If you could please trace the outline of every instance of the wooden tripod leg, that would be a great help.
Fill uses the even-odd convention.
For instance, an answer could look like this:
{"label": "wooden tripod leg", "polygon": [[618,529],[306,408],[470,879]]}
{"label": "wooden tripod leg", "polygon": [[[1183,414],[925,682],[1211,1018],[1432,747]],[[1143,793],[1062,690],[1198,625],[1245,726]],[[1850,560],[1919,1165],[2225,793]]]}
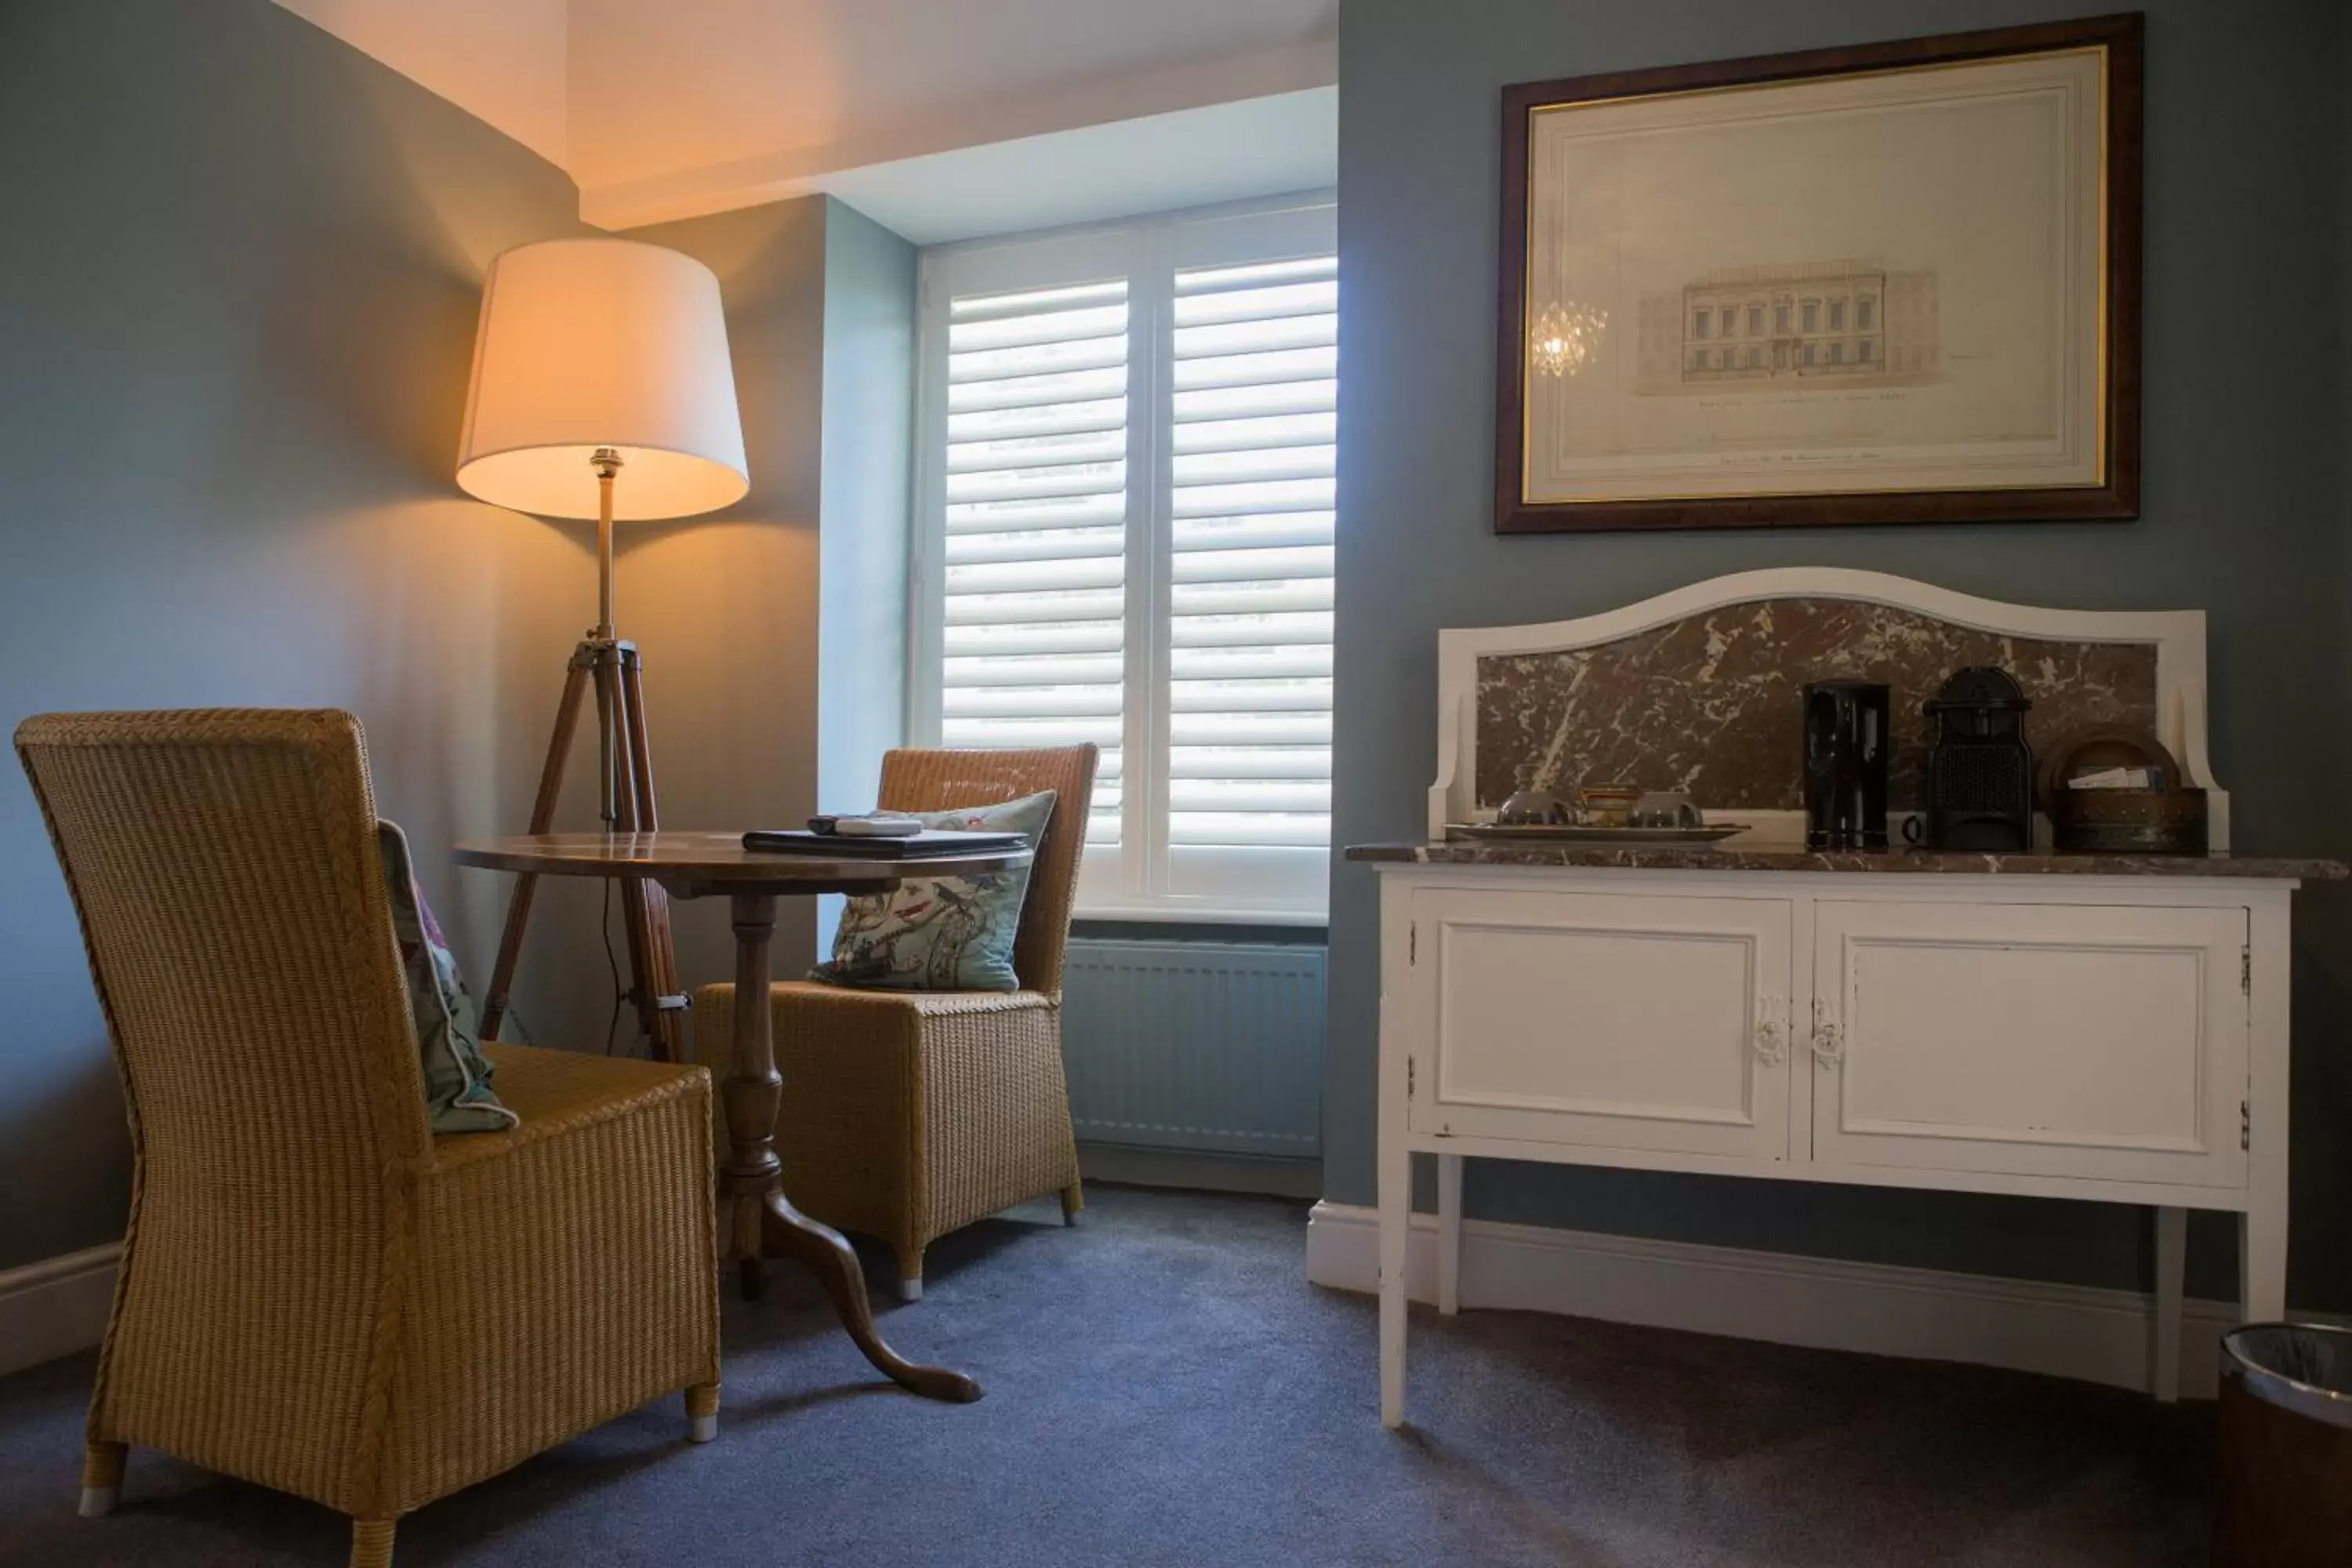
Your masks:
{"label": "wooden tripod leg", "polygon": [[[620,881],[625,940],[630,957],[631,986],[639,1025],[662,1061],[679,1060],[682,1045],[676,1012],[662,1005],[676,988],[667,895],[659,886],[637,879]],[[650,766],[638,749],[644,732],[641,689],[633,679],[635,649],[622,643],[598,660],[596,671],[600,713],[608,722],[614,830],[623,833],[653,829],[658,822],[645,788],[650,782]]]}
{"label": "wooden tripod leg", "polygon": [[[547,832],[551,823],[590,676],[589,645],[583,643],[572,658],[558,706],[554,727],[528,828],[534,835]],[[513,891],[479,1022],[483,1040],[495,1040],[509,1004],[509,993],[536,889],[537,876],[527,873],[520,875]]]}
{"label": "wooden tripod leg", "polygon": [[[595,673],[603,742],[608,749],[604,771],[611,793],[611,829],[620,833],[636,832],[643,825],[632,751],[632,735],[624,688],[622,651],[616,647],[597,663]],[[647,931],[646,918],[646,885],[640,880],[620,879],[625,936],[628,950],[631,990],[641,1028],[651,1036],[657,1000],[646,984]]]}
{"label": "wooden tripod leg", "polygon": [[[640,1013],[661,1061],[680,1062],[685,1058],[684,1008],[664,1003],[679,995],[668,896],[659,883],[637,882],[633,905],[625,888],[625,902],[631,926],[635,972],[644,1002]],[[659,829],[639,655],[635,646],[624,643],[620,647],[619,685],[622,705],[618,735],[626,761],[636,827],[646,832]]]}
{"label": "wooden tripod leg", "polygon": [[646,832],[659,829],[646,722],[640,654],[633,644],[622,644],[620,649],[619,685],[622,700],[621,741],[625,752],[636,815],[636,826]]}

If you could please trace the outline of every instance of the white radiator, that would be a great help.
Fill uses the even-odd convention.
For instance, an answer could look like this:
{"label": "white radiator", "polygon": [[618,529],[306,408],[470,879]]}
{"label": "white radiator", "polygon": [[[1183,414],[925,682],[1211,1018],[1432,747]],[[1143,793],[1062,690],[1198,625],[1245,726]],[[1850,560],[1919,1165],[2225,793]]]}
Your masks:
{"label": "white radiator", "polygon": [[1065,1052],[1076,1137],[1083,1142],[1162,1149],[1307,1159],[1319,1157],[1327,951],[1319,945],[1155,940],[1079,939],[1072,942],[1065,986]]}

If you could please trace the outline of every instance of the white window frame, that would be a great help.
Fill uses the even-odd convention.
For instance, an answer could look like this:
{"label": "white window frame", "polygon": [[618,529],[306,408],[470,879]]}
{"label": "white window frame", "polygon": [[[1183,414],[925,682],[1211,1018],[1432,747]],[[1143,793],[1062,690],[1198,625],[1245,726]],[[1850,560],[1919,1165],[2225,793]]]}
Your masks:
{"label": "white window frame", "polygon": [[1130,378],[1128,445],[1125,640],[1131,671],[1123,705],[1121,843],[1114,848],[1090,845],[1083,859],[1076,911],[1079,918],[1161,922],[1323,925],[1328,922],[1328,870],[1309,897],[1287,889],[1251,889],[1252,851],[1233,851],[1231,887],[1211,895],[1180,894],[1165,886],[1169,849],[1159,760],[1167,755],[1172,523],[1170,515],[1173,275],[1178,271],[1338,251],[1334,193],[1326,191],[1126,220],[1115,224],[932,247],[920,256],[914,512],[909,575],[907,731],[913,745],[938,745],[942,730],[944,532],[949,304],[955,297],[1127,279]]}

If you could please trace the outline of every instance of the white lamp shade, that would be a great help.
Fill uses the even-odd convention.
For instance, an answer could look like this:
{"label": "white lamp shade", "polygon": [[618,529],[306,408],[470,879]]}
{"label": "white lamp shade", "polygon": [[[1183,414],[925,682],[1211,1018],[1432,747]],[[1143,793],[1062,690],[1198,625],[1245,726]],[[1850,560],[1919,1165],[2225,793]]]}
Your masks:
{"label": "white lamp shade", "polygon": [[539,243],[504,252],[492,262],[485,286],[457,473],[461,489],[491,504],[544,516],[594,519],[599,510],[598,480],[590,460],[597,447],[612,447],[623,460],[614,489],[614,518],[625,521],[685,517],[729,506],[748,492],[748,473],[718,280],[703,264],[676,251],[634,241],[590,237]]}

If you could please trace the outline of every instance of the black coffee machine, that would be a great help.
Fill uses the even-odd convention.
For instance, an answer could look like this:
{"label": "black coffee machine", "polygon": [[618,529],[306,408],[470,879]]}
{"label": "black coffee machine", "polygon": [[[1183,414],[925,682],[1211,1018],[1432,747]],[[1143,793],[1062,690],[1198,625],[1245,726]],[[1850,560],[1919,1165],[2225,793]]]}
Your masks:
{"label": "black coffee machine", "polygon": [[1891,737],[1889,727],[1889,688],[1884,683],[1839,680],[1810,683],[1803,689],[1804,791],[1808,819],[1807,846],[1812,849],[1884,849],[1888,847],[1887,809]]}
{"label": "black coffee machine", "polygon": [[2032,847],[2033,816],[2032,751],[2023,731],[2023,715],[2032,707],[2018,682],[2006,672],[1991,667],[1970,667],[1953,674],[1924,710],[1936,732],[1927,761],[1927,844],[1937,849],[2022,852]]}

